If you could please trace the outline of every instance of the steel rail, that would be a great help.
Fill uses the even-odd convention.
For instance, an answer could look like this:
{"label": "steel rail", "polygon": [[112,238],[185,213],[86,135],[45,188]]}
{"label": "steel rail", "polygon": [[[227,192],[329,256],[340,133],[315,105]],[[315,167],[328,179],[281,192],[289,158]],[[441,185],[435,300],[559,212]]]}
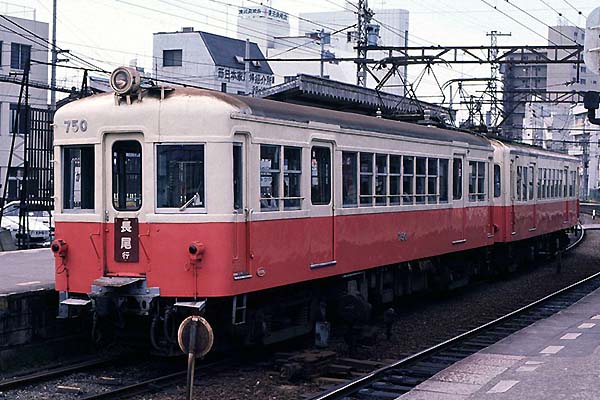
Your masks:
{"label": "steel rail", "polygon": [[[181,380],[183,381],[187,375],[187,369],[184,370],[157,377],[104,392],[79,397],[80,400],[92,400],[117,399],[145,393],[152,390],[156,390],[158,386],[165,384],[171,385],[175,381]],[[221,360],[198,366],[195,368],[195,372],[209,370],[213,371],[231,365],[231,360]]]}
{"label": "steel rail", "polygon": [[[595,274],[559,290],[499,318],[428,348],[409,356],[389,365],[380,368],[353,380],[348,383],[312,397],[307,400],[323,400],[340,399],[350,395],[378,380],[388,372],[401,366],[410,364],[435,353],[445,348],[456,344],[470,337],[480,333],[490,328],[500,324],[541,304],[591,280],[600,277],[600,272]],[[581,243],[585,235],[585,230],[579,224],[582,233],[576,241],[567,247],[567,251],[571,250]]]}
{"label": "steel rail", "polygon": [[68,374],[100,366],[117,361],[124,357],[120,355],[93,359],[85,361],[62,367],[58,367],[25,375],[12,378],[6,380],[0,381],[0,392],[32,384]]}

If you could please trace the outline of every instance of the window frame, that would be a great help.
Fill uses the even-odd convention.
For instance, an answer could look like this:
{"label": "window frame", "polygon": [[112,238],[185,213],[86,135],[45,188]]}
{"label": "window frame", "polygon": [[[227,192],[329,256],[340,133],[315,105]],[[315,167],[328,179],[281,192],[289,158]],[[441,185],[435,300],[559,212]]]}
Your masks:
{"label": "window frame", "polygon": [[[163,49],[162,60],[163,60],[162,65],[162,67],[182,67],[183,65],[183,49]],[[167,58],[166,56],[167,52],[169,52],[169,54],[176,54],[176,52],[179,52],[180,56],[179,60],[175,57],[171,58]],[[172,63],[167,64],[167,59]],[[176,62],[179,61],[179,63]]]}
{"label": "window frame", "polygon": [[[143,172],[143,145],[139,140],[131,139],[119,139],[112,142],[110,149],[111,169],[110,167],[111,181],[111,188],[110,186],[111,199],[110,203],[114,211],[119,212],[133,212],[141,210],[143,206],[144,195]],[[139,172],[140,182],[139,192],[140,198],[139,206],[135,208],[123,208],[115,205],[115,184],[117,187],[117,193],[121,194],[120,183],[115,180],[114,151],[115,145],[126,142],[134,143],[139,146],[140,160]],[[125,198],[125,204],[127,204],[127,198]]]}
{"label": "window frame", "polygon": [[[259,179],[259,186],[258,195],[259,211],[267,213],[276,212],[298,211],[305,208],[304,199],[305,201],[303,182],[304,179],[303,174],[303,168],[304,146],[288,146],[280,144],[262,143],[259,146],[259,167],[258,171]],[[269,198],[262,196],[262,179],[266,173],[272,174],[276,173],[278,175],[277,180],[277,195]],[[262,156],[262,149],[265,147],[272,147],[277,149],[278,161],[278,169],[263,169],[261,164],[263,159]],[[300,178],[299,184],[300,196],[285,196],[285,176],[291,174],[297,174]],[[286,149],[291,149],[298,150],[300,154],[299,162],[300,170],[285,170],[285,161]],[[276,207],[269,207],[263,206],[263,201],[275,201]],[[299,206],[286,206],[286,201],[295,200],[299,202]]]}
{"label": "window frame", "polygon": [[[487,201],[487,169],[488,162],[479,160],[468,160],[469,172],[469,179],[468,196],[467,198],[469,202],[478,203]],[[475,173],[475,178],[473,184],[475,192],[471,192],[472,176],[472,162],[476,166]],[[481,178],[483,181],[481,185],[480,182]],[[484,191],[480,191],[481,187]]]}
{"label": "window frame", "polygon": [[[333,167],[334,155],[333,148],[324,143],[314,143],[310,145],[309,155],[311,163],[310,174],[310,200],[311,206],[327,206],[332,204],[333,198],[333,177],[334,171]],[[326,170],[327,174],[326,175],[327,181],[325,184],[328,190],[322,192],[327,195],[327,200],[319,199],[319,201],[315,201],[315,195],[314,191],[315,185],[313,185],[313,166],[312,168],[313,152],[315,149],[326,150],[328,155],[328,167]],[[317,164],[317,179],[319,183],[321,178],[318,174],[320,166]],[[320,184],[316,186],[322,186]]]}
{"label": "window frame", "polygon": [[[96,149],[94,145],[68,145],[66,146],[61,146],[61,160],[62,164],[61,171],[61,186],[62,184],[61,193],[63,198],[60,206],[63,213],[86,213],[95,212],[96,208],[96,176],[95,178],[96,170]],[[81,148],[89,149],[91,157],[91,174],[87,174],[92,180],[89,185],[91,199],[90,199],[92,207],[81,207],[77,208],[73,207],[67,207],[66,204],[67,199],[73,195],[67,196],[67,185],[70,185],[71,179],[66,179],[66,170],[67,166],[66,150],[78,150],[81,152]],[[84,191],[83,187],[79,190]],[[83,179],[83,174],[80,175]]]}
{"label": "window frame", "polygon": [[[205,214],[208,212],[207,207],[207,161],[206,163],[207,155],[207,142],[163,142],[161,143],[155,143],[153,152],[154,156],[154,163],[155,165],[153,173],[153,178],[155,179],[154,196],[155,196],[154,205],[156,213],[165,214]],[[162,146],[202,146],[203,150],[203,186],[204,197],[203,201],[204,205],[203,207],[187,207],[183,210],[179,211],[180,207],[158,207],[158,170],[159,166],[158,157],[158,149]]]}
{"label": "window frame", "polygon": [[[21,71],[25,70],[26,64],[30,61],[31,57],[32,46],[26,44],[15,42],[11,42],[10,64],[10,68],[14,70],[21,70]],[[29,61],[23,57],[23,49],[27,48],[29,53]],[[15,57],[14,55],[16,46],[18,49],[18,56],[16,60],[17,65],[13,64],[13,61],[15,61]]]}

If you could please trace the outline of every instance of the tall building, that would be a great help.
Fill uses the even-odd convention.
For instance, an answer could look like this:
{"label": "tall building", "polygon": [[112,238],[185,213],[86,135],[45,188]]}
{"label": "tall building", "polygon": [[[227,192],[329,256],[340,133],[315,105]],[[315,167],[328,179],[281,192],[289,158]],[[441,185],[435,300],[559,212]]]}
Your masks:
{"label": "tall building", "polygon": [[[500,71],[503,76],[503,108],[506,115],[504,122],[501,127],[503,136],[514,139],[522,139],[526,130],[529,128],[525,119],[528,107],[527,103],[533,98],[540,99],[544,99],[547,85],[547,65],[541,64],[531,64],[523,63],[527,61],[543,59],[545,55],[526,51],[522,53],[516,53],[507,57],[510,62],[502,65]],[[536,137],[535,132],[530,132],[532,141],[541,139]]]}
{"label": "tall building", "polygon": [[[246,85],[245,62],[246,41],[204,32],[196,31],[192,28],[183,28],[182,31],[154,33],[153,42],[154,76],[157,79],[203,87],[209,89],[238,94],[243,94],[247,91],[252,92],[270,87],[274,81],[273,72],[266,61],[249,62],[248,85]],[[261,59],[265,57],[256,43],[249,43],[250,58]]]}
{"label": "tall building", "polygon": [[[0,29],[0,195],[4,190],[5,179],[8,171],[8,200],[18,199],[20,183],[23,176],[23,135],[26,131],[25,118],[15,124],[15,119],[17,114],[20,85],[15,83],[10,83],[6,81],[20,81],[26,65],[30,59],[48,62],[48,48],[42,45],[40,40],[31,41],[32,36],[26,29],[47,41],[49,36],[49,23],[14,17],[8,17],[13,23],[3,20],[2,24],[11,29]],[[48,90],[30,87],[29,105],[33,108],[48,108]],[[48,66],[32,62],[30,74],[30,81],[48,85]],[[15,138],[15,151],[10,170],[8,170],[9,156],[14,129],[18,135]]]}
{"label": "tall building", "polygon": [[265,55],[269,56],[269,49],[274,47],[275,38],[289,36],[290,30],[289,17],[287,13],[272,8],[266,5],[260,5],[253,7],[242,7],[238,10],[237,33],[237,38],[243,40],[250,39],[258,45],[261,50]]}

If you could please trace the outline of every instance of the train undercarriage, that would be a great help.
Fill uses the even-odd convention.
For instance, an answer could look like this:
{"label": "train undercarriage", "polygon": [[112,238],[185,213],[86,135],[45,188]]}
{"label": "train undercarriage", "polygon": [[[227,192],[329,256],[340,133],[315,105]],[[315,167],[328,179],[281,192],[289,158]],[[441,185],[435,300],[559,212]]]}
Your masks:
{"label": "train undercarriage", "polygon": [[475,279],[505,275],[534,264],[537,260],[555,256],[565,249],[570,241],[566,230],[519,242],[504,244],[375,268],[344,275],[231,297],[198,299],[161,297],[158,288],[146,288],[144,278],[102,278],[96,281],[90,296],[68,297],[62,292],[61,317],[91,315],[92,338],[97,344],[116,341],[151,347],[155,353],[163,355],[180,354],[177,344],[177,331],[180,323],[189,315],[201,315],[209,322],[214,332],[216,348],[247,345],[267,345],[314,332],[317,322],[323,322],[351,326],[369,321],[373,309],[382,310],[392,305],[401,306],[400,301],[408,296],[424,293],[444,292],[466,286]]}

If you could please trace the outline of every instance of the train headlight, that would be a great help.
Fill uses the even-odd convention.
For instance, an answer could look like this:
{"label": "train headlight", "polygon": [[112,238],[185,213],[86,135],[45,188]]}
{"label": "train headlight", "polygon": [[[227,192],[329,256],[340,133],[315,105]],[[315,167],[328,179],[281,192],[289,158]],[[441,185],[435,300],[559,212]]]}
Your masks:
{"label": "train headlight", "polygon": [[121,95],[134,93],[138,91],[140,87],[141,79],[139,72],[135,68],[127,67],[119,67],[111,73],[110,82],[111,87],[117,94]]}

